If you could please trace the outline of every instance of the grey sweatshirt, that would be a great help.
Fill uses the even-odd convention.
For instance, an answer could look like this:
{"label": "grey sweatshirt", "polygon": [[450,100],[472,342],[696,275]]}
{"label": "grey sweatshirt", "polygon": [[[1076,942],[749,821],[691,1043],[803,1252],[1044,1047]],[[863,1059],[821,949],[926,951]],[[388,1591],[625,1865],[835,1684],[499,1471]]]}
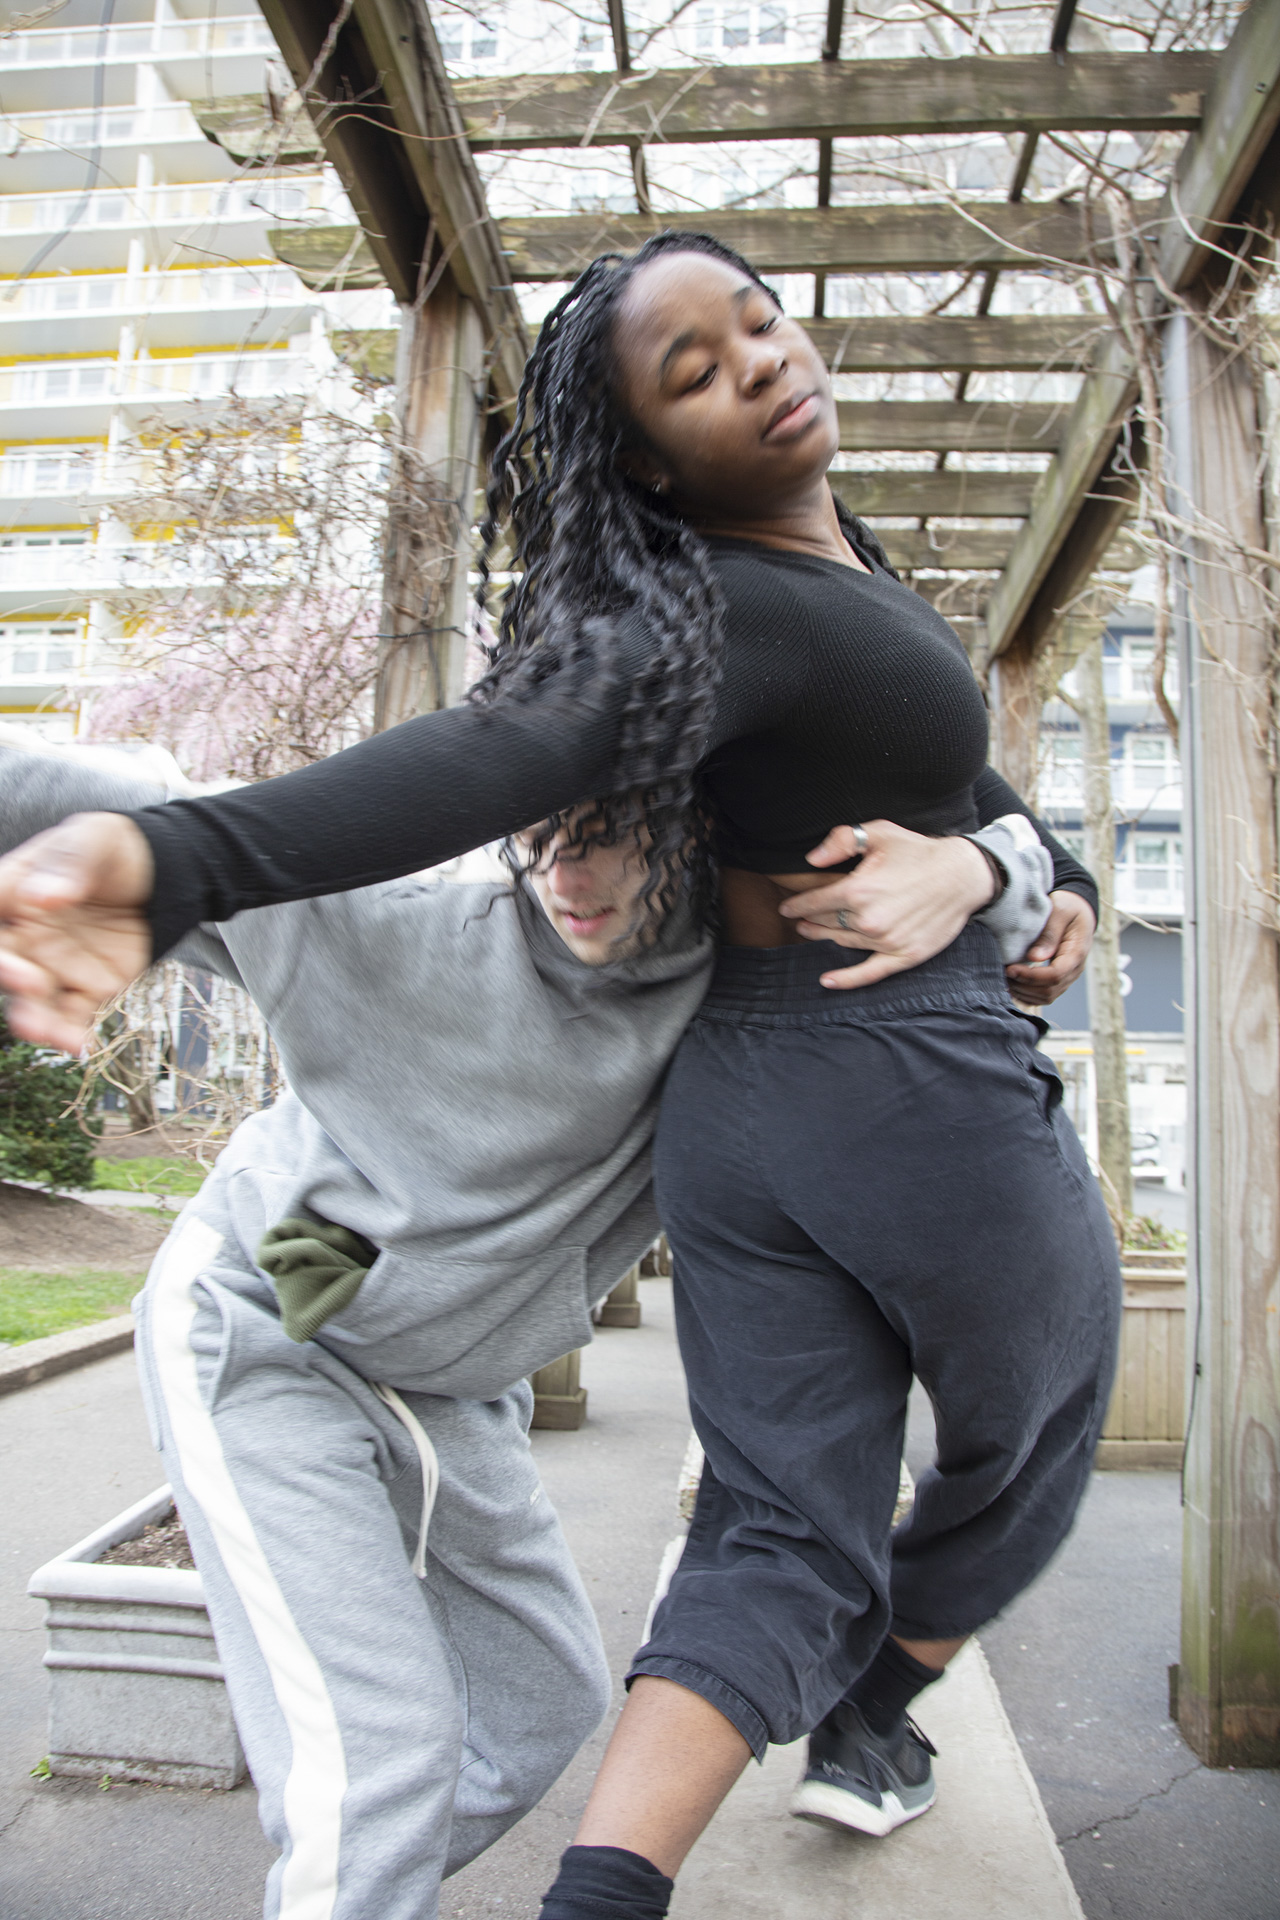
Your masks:
{"label": "grey sweatshirt", "polygon": [[[660,1231],[650,1184],[650,1146],[664,1069],[706,989],[713,947],[705,934],[672,927],[657,947],[623,962],[588,968],[567,950],[527,888],[411,879],[341,895],[257,910],[187,940],[176,956],[241,981],[261,1007],[279,1046],[290,1092],[238,1128],[214,1170],[250,1262],[266,1228],[305,1212],[353,1229],[382,1250],[354,1301],[317,1336],[364,1376],[407,1390],[493,1399],[523,1375],[591,1339],[590,1311]],[[73,811],[140,805],[136,786],[86,763],[0,748],[0,836],[6,849]]]}
{"label": "grey sweatshirt", "polygon": [[[252,1258],[267,1228],[304,1213],[351,1228],[382,1250],[353,1302],[325,1323],[316,1338],[367,1378],[412,1391],[492,1399],[525,1374],[591,1339],[590,1311],[659,1232],[650,1183],[650,1146],[664,1069],[706,990],[713,952],[707,935],[673,924],[656,947],[629,960],[590,968],[570,954],[525,886],[406,879],[363,890],[259,909],[189,937],[173,956],[215,970],[245,986],[264,1012],[280,1050],[290,1092],[238,1128],[214,1169],[255,1287],[269,1285]],[[75,810],[124,810],[159,798],[157,788],[75,754],[35,754],[0,745],[0,847],[6,850]],[[1044,917],[1037,907],[1028,918],[1024,947]]]}

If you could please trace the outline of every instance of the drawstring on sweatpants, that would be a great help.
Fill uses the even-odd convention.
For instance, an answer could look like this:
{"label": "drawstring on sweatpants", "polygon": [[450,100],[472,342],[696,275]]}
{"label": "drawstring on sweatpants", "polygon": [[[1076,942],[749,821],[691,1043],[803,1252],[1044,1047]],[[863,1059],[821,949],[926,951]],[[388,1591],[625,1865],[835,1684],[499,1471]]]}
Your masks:
{"label": "drawstring on sweatpants", "polygon": [[439,1485],[439,1463],[433,1444],[419,1421],[396,1390],[384,1384],[372,1382],[373,1390],[405,1427],[413,1441],[420,1460],[423,1488],[422,1509],[417,1547],[411,1565],[416,1578],[424,1579],[427,1535]]}

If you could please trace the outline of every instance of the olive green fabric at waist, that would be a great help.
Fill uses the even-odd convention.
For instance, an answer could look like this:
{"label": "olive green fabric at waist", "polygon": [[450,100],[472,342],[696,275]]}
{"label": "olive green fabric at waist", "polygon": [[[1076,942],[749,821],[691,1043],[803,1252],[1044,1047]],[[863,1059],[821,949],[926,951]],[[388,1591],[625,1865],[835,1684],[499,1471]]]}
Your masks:
{"label": "olive green fabric at waist", "polygon": [[361,1235],[337,1224],[305,1217],[290,1217],[281,1221],[264,1235],[256,1255],[257,1263],[273,1281],[281,1311],[281,1323],[288,1338],[300,1343],[312,1339],[326,1321],[352,1303],[378,1253]]}

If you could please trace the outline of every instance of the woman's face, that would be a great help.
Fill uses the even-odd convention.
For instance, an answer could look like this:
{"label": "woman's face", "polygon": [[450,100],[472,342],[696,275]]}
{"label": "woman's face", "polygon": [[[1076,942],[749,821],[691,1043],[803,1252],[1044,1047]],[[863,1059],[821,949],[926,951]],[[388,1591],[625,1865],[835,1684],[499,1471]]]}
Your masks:
{"label": "woman's face", "polygon": [[633,457],[632,470],[643,485],[657,485],[692,517],[741,519],[777,510],[822,479],[838,446],[837,415],[827,370],[803,327],[783,316],[766,293],[734,267],[705,255],[677,252],[652,261],[637,272],[621,299],[614,335],[622,405],[648,445]]}

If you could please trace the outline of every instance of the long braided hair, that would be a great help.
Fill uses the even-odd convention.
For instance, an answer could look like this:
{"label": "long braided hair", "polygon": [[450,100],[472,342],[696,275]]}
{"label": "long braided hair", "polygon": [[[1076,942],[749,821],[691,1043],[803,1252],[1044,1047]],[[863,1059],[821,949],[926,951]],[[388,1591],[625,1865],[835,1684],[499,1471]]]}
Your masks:
{"label": "long braided hair", "polygon": [[[477,602],[483,614],[496,545],[507,536],[513,577],[505,595],[488,671],[468,696],[478,703],[528,696],[555,675],[564,699],[593,698],[593,690],[621,671],[620,616],[636,616],[645,633],[645,668],[628,686],[610,792],[570,818],[556,814],[540,827],[530,852],[536,861],[566,824],[572,845],[612,844],[638,831],[649,868],[639,910],[654,926],[683,898],[705,917],[715,900],[709,824],[699,785],[720,675],[723,640],[721,598],[705,543],[666,499],[627,474],[622,457],[637,444],[637,432],[620,407],[613,341],[619,303],[635,274],[651,260],[676,251],[707,255],[744,273],[780,307],[777,297],[744,258],[707,234],[666,231],[649,239],[633,255],[603,254],[583,272],[546,318],[524,371],[512,425],[493,453],[487,490]],[[874,534],[837,502],[843,527],[878,562],[889,565]]]}

